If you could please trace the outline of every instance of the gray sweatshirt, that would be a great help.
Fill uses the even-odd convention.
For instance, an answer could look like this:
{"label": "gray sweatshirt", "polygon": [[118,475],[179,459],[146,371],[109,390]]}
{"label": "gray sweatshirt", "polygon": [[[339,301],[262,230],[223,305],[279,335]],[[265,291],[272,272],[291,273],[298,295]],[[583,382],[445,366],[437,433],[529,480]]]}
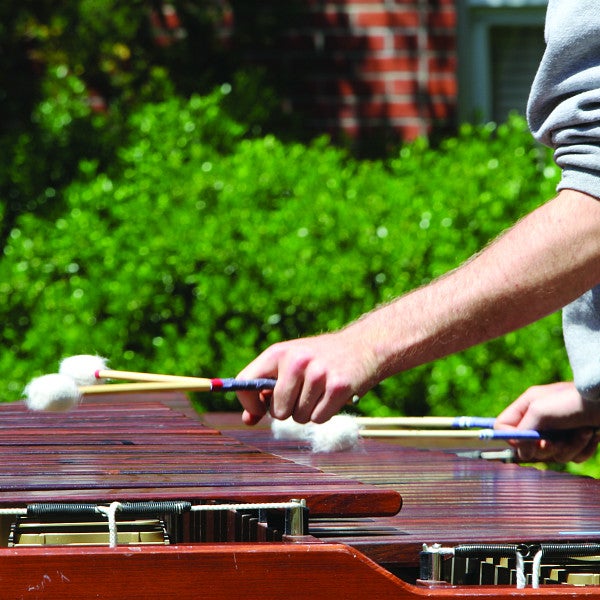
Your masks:
{"label": "gray sweatshirt", "polygon": [[[538,140],[554,149],[555,160],[562,170],[562,177],[558,189],[575,189],[600,199],[600,2],[596,0],[549,0],[545,28],[546,50],[531,90],[528,108],[528,119],[532,133]],[[600,286],[597,286],[563,309],[563,328],[565,343],[577,387],[584,398],[600,399]]]}

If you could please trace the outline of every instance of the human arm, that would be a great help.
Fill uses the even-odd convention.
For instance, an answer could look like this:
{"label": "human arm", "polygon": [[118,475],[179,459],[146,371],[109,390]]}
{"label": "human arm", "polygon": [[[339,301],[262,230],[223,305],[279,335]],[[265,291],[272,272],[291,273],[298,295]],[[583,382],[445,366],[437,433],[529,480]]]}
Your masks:
{"label": "human arm", "polygon": [[[394,374],[467,348],[524,326],[557,310],[600,282],[600,201],[586,194],[565,188],[554,198],[525,217],[486,248],[457,269],[422,287],[370,312],[337,332],[276,344],[267,349],[240,373],[240,378],[273,377],[279,379],[270,399],[270,413],[279,420],[292,416],[299,422],[324,422],[339,410],[353,394],[363,394],[380,381]],[[266,413],[265,398],[253,393],[239,393],[246,424],[255,422]]]}
{"label": "human arm", "polygon": [[554,430],[558,433],[558,437],[532,442],[514,442],[518,458],[524,461],[584,462],[594,454],[600,439],[596,431],[600,424],[600,402],[583,399],[572,382],[559,382],[554,384],[530,387],[497,417],[495,426],[499,429],[533,429],[542,431]]}

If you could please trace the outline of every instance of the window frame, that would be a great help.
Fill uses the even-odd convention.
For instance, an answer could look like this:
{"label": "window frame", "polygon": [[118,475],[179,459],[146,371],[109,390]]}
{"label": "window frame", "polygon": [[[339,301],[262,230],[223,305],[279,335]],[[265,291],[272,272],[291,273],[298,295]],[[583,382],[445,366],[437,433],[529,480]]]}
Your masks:
{"label": "window frame", "polygon": [[493,87],[491,61],[491,28],[498,26],[544,26],[547,4],[547,0],[457,0],[457,13],[458,21],[457,40],[458,62],[458,111],[459,122],[485,122],[493,119],[493,104],[492,91]]}

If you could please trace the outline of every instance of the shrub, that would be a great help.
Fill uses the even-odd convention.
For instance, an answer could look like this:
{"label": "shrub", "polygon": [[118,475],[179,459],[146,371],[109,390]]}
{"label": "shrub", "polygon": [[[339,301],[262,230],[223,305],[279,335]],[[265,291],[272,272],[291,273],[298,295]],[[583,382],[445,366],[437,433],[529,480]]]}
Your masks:
{"label": "shrub", "polygon": [[[517,218],[551,195],[557,176],[546,152],[534,145],[521,118],[497,127],[466,128],[436,149],[419,142],[406,146],[390,161],[357,161],[322,139],[309,146],[282,142],[272,136],[247,140],[244,128],[226,115],[220,107],[226,88],[211,95],[144,106],[133,115],[115,166],[100,173],[93,161],[81,161],[79,175],[63,194],[60,215],[21,214],[10,233],[0,266],[0,313],[3,341],[0,362],[11,400],[18,397],[27,381],[36,374],[55,371],[59,358],[78,353],[98,353],[109,357],[114,368],[218,376],[232,376],[270,342],[335,329],[377,304],[424,283],[459,264]],[[568,376],[557,314],[544,321],[484,345],[389,379],[366,397],[361,406],[367,413],[448,414],[495,414],[529,385]],[[200,396],[203,407],[236,407],[234,397]]]}

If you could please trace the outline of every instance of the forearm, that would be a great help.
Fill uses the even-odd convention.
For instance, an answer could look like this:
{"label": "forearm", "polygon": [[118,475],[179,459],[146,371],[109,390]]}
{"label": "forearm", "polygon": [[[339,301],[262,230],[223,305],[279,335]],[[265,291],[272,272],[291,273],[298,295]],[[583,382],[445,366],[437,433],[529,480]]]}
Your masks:
{"label": "forearm", "polygon": [[345,330],[355,339],[360,339],[363,350],[370,353],[378,366],[377,380],[499,336],[526,325],[557,310],[600,282],[600,202],[592,197],[565,189],[554,199],[527,216],[480,253],[451,273],[364,316]]}
{"label": "forearm", "polygon": [[[292,415],[298,422],[323,422],[339,411],[354,394],[362,395],[384,378],[488,340],[530,323],[560,308],[600,281],[600,202],[589,196],[565,190],[559,196],[531,214],[472,259],[451,273],[427,285],[367,314],[338,332],[276,344],[266,350],[242,371],[241,378],[272,377],[278,379],[270,404],[271,415],[282,420]],[[264,399],[250,393],[240,393],[246,423],[255,423],[267,411]]]}

